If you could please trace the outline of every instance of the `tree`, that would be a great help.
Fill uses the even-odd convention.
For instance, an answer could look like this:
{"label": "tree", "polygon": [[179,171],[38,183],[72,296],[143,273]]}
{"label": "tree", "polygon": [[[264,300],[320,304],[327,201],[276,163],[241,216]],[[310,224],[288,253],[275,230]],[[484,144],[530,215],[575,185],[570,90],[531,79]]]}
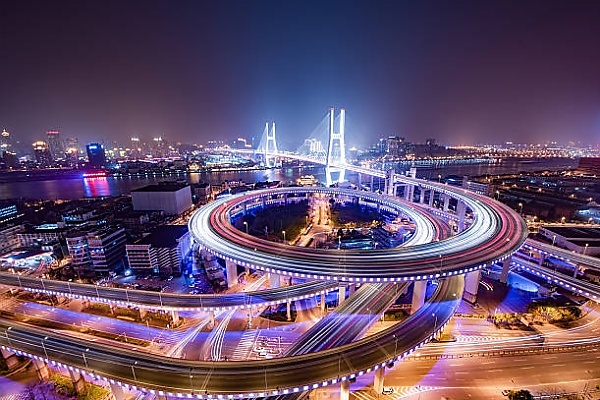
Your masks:
{"label": "tree", "polygon": [[529,391],[525,390],[519,390],[517,391],[511,391],[508,396],[509,400],[533,400],[533,396],[532,395]]}

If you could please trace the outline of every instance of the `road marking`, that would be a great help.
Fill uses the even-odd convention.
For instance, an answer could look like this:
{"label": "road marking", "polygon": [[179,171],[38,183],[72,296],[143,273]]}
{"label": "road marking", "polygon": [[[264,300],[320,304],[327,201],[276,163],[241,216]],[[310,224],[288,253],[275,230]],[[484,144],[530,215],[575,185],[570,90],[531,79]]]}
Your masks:
{"label": "road marking", "polygon": [[566,364],[553,364],[552,367],[562,367],[566,366]]}
{"label": "road marking", "polygon": [[480,363],[483,365],[495,364],[497,362],[495,361],[488,361],[490,362],[486,362]]}
{"label": "road marking", "polygon": [[525,367],[520,367],[520,369],[524,370],[533,369],[536,367],[532,366],[527,366]]}

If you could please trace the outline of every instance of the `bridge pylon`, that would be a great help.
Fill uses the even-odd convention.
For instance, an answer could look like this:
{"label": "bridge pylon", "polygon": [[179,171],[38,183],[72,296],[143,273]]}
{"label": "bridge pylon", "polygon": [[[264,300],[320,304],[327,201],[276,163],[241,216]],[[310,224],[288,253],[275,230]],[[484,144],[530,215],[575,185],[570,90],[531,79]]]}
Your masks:
{"label": "bridge pylon", "polygon": [[327,186],[331,186],[334,182],[332,177],[332,173],[339,173],[336,182],[343,182],[345,179],[345,169],[344,167],[346,163],[345,148],[345,109],[341,109],[339,115],[339,130],[335,132],[335,111],[332,107],[329,112],[329,144],[327,149],[326,162],[326,174]]}
{"label": "bridge pylon", "polygon": [[264,151],[265,167],[271,168],[275,166],[278,153],[276,138],[276,134],[275,123],[273,122],[269,130],[269,124],[267,121],[265,128],[266,137],[265,140]]}

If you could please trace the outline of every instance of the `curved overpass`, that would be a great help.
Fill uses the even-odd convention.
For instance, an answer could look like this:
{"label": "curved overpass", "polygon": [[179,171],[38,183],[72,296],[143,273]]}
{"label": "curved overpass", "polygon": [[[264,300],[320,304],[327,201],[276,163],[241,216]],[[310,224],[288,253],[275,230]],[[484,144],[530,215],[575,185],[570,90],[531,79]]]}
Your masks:
{"label": "curved overpass", "polygon": [[452,195],[465,203],[473,212],[473,224],[458,235],[443,240],[407,247],[366,251],[362,250],[329,250],[298,248],[279,243],[270,242],[246,234],[233,227],[230,222],[231,210],[260,196],[267,197],[295,193],[315,193],[366,198],[384,206],[417,211],[414,207],[395,198],[351,190],[328,188],[288,188],[265,190],[256,193],[218,200],[200,209],[192,218],[189,224],[194,240],[211,253],[242,266],[290,276],[326,280],[365,282],[394,282],[429,279],[466,273],[502,259],[516,251],[526,239],[527,230],[524,221],[508,207],[493,200],[457,189],[436,185],[436,189]]}
{"label": "curved overpass", "polygon": [[274,305],[307,298],[336,289],[337,285],[331,282],[314,281],[275,289],[269,289],[253,292],[243,292],[213,295],[196,295],[165,293],[107,287],[87,284],[83,284],[23,276],[15,274],[0,273],[0,284],[19,287],[24,290],[87,300],[98,302],[111,303],[127,306],[131,305],[145,308],[171,310],[209,311],[241,309],[255,307]]}

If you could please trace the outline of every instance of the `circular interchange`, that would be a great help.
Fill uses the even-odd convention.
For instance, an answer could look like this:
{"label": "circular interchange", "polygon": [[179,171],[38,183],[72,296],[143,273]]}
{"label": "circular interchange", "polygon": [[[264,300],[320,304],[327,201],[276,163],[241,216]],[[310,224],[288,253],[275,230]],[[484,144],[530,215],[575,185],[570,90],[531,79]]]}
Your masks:
{"label": "circular interchange", "polygon": [[472,211],[473,219],[471,225],[457,235],[437,241],[423,243],[423,239],[415,238],[417,245],[388,249],[366,250],[328,250],[298,247],[268,241],[243,233],[229,222],[245,205],[253,207],[258,202],[268,205],[274,196],[309,194],[313,193],[351,197],[408,214],[417,223],[415,236],[424,235],[432,238],[431,226],[413,203],[404,202],[394,197],[359,191],[334,188],[297,187],[270,189],[218,200],[198,210],[192,217],[189,223],[190,232],[199,245],[218,257],[245,267],[300,278],[357,282],[397,282],[438,278],[467,273],[503,259],[517,250],[525,240],[527,231],[523,220],[508,207],[489,198],[444,185],[425,184],[415,181],[419,185],[427,189],[433,189],[462,201]]}

